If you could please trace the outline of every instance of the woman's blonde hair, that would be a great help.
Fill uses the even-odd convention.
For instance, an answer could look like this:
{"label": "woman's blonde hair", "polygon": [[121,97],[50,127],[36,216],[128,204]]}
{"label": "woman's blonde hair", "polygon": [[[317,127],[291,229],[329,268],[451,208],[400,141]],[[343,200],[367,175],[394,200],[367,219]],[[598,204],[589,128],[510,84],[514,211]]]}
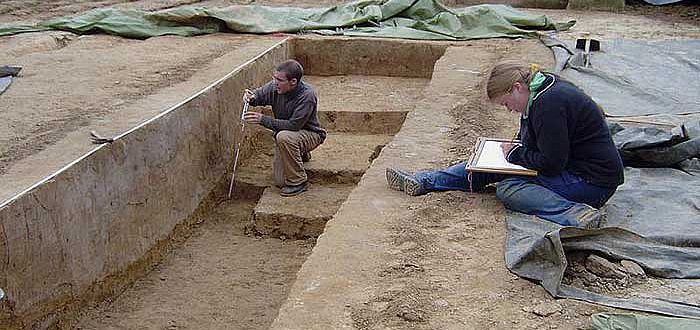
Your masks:
{"label": "woman's blonde hair", "polygon": [[518,62],[512,61],[503,61],[496,64],[491,70],[487,82],[486,89],[488,98],[491,100],[500,96],[505,95],[511,92],[516,81],[529,87],[530,81],[539,70],[539,68],[535,63],[528,66]]}

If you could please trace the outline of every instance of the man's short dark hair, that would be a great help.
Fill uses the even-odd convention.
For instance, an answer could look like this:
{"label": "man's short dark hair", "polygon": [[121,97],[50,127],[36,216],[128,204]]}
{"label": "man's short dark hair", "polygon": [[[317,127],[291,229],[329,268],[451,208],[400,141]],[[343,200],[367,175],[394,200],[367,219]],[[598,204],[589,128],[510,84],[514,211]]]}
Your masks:
{"label": "man's short dark hair", "polygon": [[280,72],[284,72],[288,80],[295,79],[299,82],[303,75],[303,68],[300,63],[295,60],[290,59],[276,66],[276,71]]}

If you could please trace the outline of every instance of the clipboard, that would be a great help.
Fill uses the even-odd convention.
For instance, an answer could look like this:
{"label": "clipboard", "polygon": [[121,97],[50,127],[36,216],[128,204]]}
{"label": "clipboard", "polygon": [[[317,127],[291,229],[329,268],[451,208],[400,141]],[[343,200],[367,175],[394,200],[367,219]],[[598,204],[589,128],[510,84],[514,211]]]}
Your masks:
{"label": "clipboard", "polygon": [[513,143],[518,144],[519,140],[513,140],[492,138],[480,137],[477,141],[474,152],[467,163],[466,167],[467,171],[518,175],[533,176],[537,176],[537,171],[525,168],[525,167],[507,162],[501,151],[500,145],[504,143]]}

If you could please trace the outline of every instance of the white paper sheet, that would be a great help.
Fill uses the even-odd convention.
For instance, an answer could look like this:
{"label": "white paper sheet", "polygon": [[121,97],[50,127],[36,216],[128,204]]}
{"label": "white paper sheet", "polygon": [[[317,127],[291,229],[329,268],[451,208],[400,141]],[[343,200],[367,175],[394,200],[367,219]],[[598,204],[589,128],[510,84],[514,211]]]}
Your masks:
{"label": "white paper sheet", "polygon": [[477,160],[476,166],[478,167],[502,169],[507,169],[528,170],[521,166],[510,163],[506,160],[504,156],[500,146],[506,142],[494,141],[485,141],[480,156]]}

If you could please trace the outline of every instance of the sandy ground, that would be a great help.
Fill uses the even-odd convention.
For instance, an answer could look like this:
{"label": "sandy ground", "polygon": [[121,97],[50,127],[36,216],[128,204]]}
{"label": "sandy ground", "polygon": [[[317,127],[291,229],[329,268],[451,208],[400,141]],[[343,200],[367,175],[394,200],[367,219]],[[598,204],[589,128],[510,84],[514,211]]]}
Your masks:
{"label": "sandy ground", "polygon": [[191,237],[174,251],[145,278],[136,282],[132,287],[117,297],[85,311],[80,323],[74,329],[266,329],[274,319],[298,270],[313,246],[313,241],[296,240],[288,241],[255,238],[244,235],[244,225],[255,204],[255,200],[236,200],[223,203],[197,228]]}
{"label": "sandy ground", "polygon": [[[191,38],[163,37],[139,41],[103,35],[79,36],[62,32],[44,32],[0,38],[0,65],[23,65],[22,74],[0,98],[0,199],[5,199],[91,149],[86,133],[93,128],[108,134],[117,134],[167,108],[162,104],[174,104],[211,83],[232,68],[273,44],[280,38],[218,34]],[[511,275],[503,266],[503,210],[493,194],[468,195],[460,193],[445,193],[416,198],[412,211],[418,216],[396,224],[395,244],[402,250],[399,262],[378,275],[387,288],[364,307],[353,307],[353,318],[357,329],[405,328],[410,329],[516,328],[521,329],[586,328],[590,314],[605,309],[569,300],[554,302],[539,286]],[[147,277],[117,299],[87,312],[79,328],[92,329],[200,329],[265,329],[273,320],[300,265],[309,253],[311,242],[271,240],[253,244],[238,225],[214,217]],[[651,39],[699,38],[698,5],[671,9],[631,8],[626,14],[533,10],[560,20],[575,18],[579,23],[570,31],[561,34],[563,38],[573,38],[586,31],[602,39],[625,38]],[[515,127],[514,117],[480,103],[476,79],[463,100],[452,103],[454,123],[450,153],[434,163],[440,167],[464,158],[477,135],[509,135]],[[163,1],[3,1],[0,5],[0,22],[34,22],[58,15],[70,15],[94,8],[114,5],[125,8],[158,9],[188,4],[214,6],[250,2],[169,0]],[[517,55],[516,46],[524,45],[535,54],[542,51],[528,42],[480,41],[468,55],[485,65],[503,56]],[[199,290],[210,282],[219,285],[225,280],[239,285],[215,292]],[[226,264],[246,265],[238,278],[230,278]],[[229,296],[236,296],[246,307],[233,314],[221,312],[233,310]],[[305,0],[292,2],[298,6],[326,5],[338,2]],[[233,206],[242,218],[254,205],[242,203]],[[208,322],[188,320],[187,315],[211,314]],[[392,86],[388,83],[370,87],[391,94]],[[364,86],[363,78],[352,78],[353,91]],[[532,308],[555,310],[548,316],[537,315]],[[270,1],[254,3],[289,5],[292,1]],[[248,252],[232,253],[233,245]],[[397,93],[397,97],[408,99],[416,96]],[[373,98],[371,105],[379,108],[382,103]],[[220,312],[211,312],[212,300]],[[190,283],[202,283],[186,290]]]}

